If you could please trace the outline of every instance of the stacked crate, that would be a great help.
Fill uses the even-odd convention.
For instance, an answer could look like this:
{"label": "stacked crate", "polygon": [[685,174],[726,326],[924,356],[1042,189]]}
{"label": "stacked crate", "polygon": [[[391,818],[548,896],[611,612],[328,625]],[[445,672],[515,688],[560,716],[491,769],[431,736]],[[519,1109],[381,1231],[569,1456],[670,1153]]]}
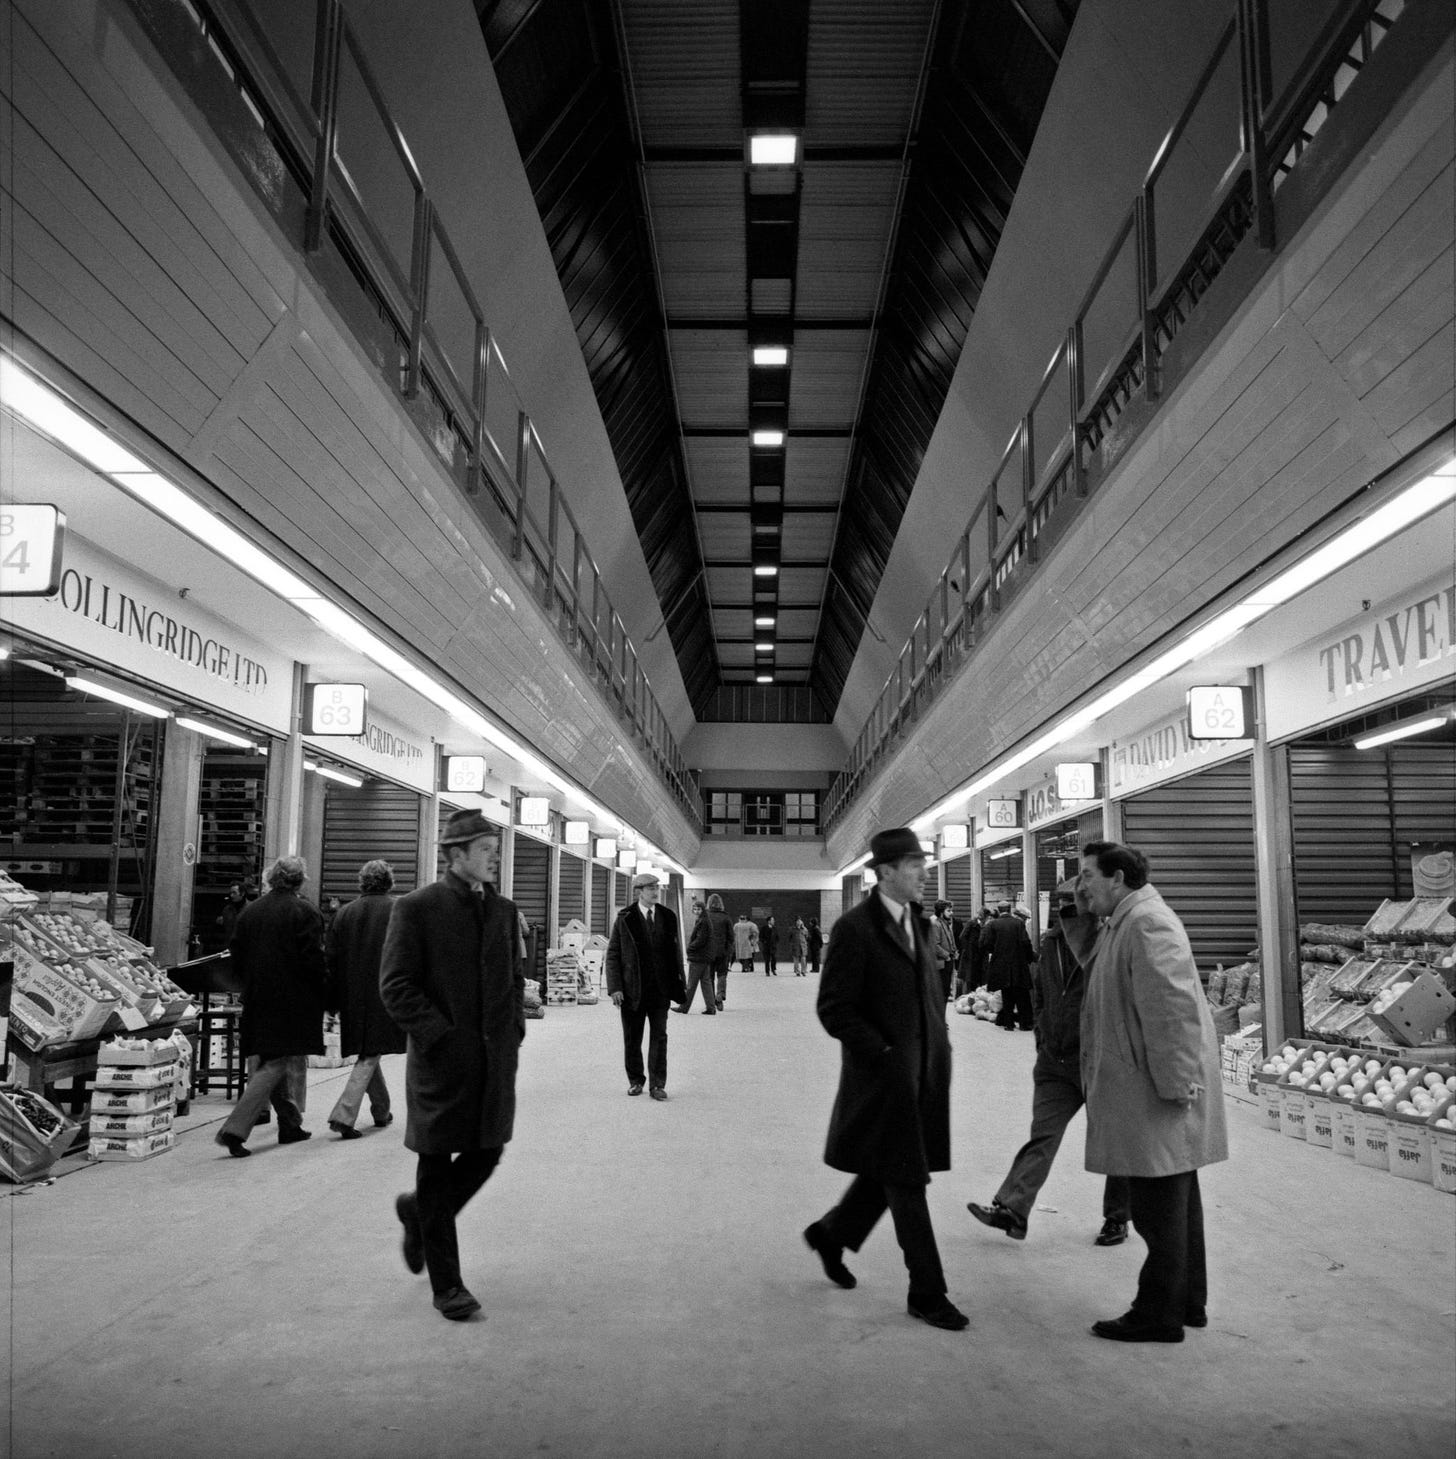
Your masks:
{"label": "stacked crate", "polygon": [[179,1048],[171,1039],[159,1040],[116,1038],[102,1043],[98,1051],[98,1066],[91,1089],[88,1155],[92,1160],[131,1161],[147,1159],[173,1149],[173,1128],[177,1091]]}

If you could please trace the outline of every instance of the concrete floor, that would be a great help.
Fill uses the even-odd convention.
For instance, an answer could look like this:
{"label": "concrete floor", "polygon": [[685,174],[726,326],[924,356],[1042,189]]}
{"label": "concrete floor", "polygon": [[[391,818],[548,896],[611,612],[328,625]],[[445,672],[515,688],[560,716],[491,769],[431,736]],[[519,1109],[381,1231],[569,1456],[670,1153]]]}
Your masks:
{"label": "concrete floor", "polygon": [[[1456,1199],[1263,1130],[1252,1105],[1230,1104],[1233,1160],[1204,1173],[1211,1265],[1210,1327],[1177,1346],[1122,1346],[1089,1337],[1088,1323],[1127,1308],[1143,1246],[1095,1249],[1101,1181],[1081,1171],[1082,1120],[1076,1121],[1023,1244],[973,1223],[965,1200],[988,1200],[1027,1127],[1032,1039],[953,1014],[955,1171],[934,1180],[930,1198],[954,1298],[973,1319],[966,1334],[938,1332],[905,1317],[903,1266],[887,1220],[852,1264],[861,1281],[852,1293],[830,1286],[798,1235],[846,1183],[819,1160],[838,1058],[811,1011],[818,979],[733,974],[727,1015],[672,1018],[668,1104],[627,1098],[612,1006],[550,1010],[524,1047],[517,1133],[496,1176],[461,1220],[466,1280],[485,1305],[484,1320],[450,1325],[431,1309],[427,1282],[403,1270],[391,1198],[413,1178],[399,1125],[344,1145],[323,1128],[342,1071],[312,1075],[309,1144],[278,1149],[271,1130],[256,1133],[252,1160],[230,1160],[210,1139],[227,1106],[217,1097],[196,1102],[174,1153],[136,1167],[93,1165],[0,1202],[0,1231],[9,1247],[4,1455],[20,1459],[437,1456],[754,1456],[973,1455],[994,1459],[1279,1455],[1297,1459],[1452,1459],[1456,1435]],[[402,1058],[387,1062],[392,1089],[402,1091]]]}

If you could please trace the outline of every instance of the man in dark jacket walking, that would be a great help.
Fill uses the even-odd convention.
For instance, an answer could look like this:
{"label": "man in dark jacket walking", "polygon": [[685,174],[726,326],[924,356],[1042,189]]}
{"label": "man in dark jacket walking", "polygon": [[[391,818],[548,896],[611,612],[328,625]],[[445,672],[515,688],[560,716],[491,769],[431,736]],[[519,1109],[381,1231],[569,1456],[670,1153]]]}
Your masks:
{"label": "man in dark jacket walking", "polygon": [[[617,915],[605,959],[607,990],[620,1012],[629,1095],[640,1095],[649,1080],[652,1100],[666,1101],[668,1009],[672,1002],[686,1003],[682,948],[676,916],[668,909],[657,905],[660,889],[659,878],[652,871],[636,875],[631,884],[636,900]],[[642,1046],[644,1027],[649,1029],[647,1066],[644,1073]]]}
{"label": "man in dark jacket walking", "polygon": [[362,1138],[355,1124],[367,1092],[375,1127],[385,1127],[393,1121],[389,1091],[380,1066],[381,1056],[406,1052],[406,1037],[385,1011],[380,992],[380,972],[385,936],[395,900],[390,895],[394,882],[392,868],[384,860],[372,860],[363,864],[357,877],[361,896],[339,910],[329,927],[325,942],[332,1004],[341,1015],[340,1053],[357,1057],[346,1084],[328,1118],[329,1126],[343,1139]]}
{"label": "man in dark jacket walking", "polygon": [[500,832],[478,811],[457,811],[450,817],[439,843],[448,865],[440,879],[395,901],[382,957],[381,994],[386,1012],[408,1036],[405,1146],[418,1154],[416,1188],[396,1198],[396,1213],[404,1228],[403,1255],[411,1272],[428,1269],[435,1307],[449,1320],[464,1321],[481,1307],[462,1282],[456,1228],[456,1216],[493,1173],[513,1132],[517,1065],[525,1028],[522,946],[516,906],[493,889],[500,855]]}
{"label": "man in dark jacket walking", "polygon": [[701,900],[693,902],[694,924],[689,934],[687,946],[688,974],[685,998],[682,1003],[673,1005],[674,1012],[689,1014],[696,991],[701,983],[706,1006],[702,1012],[712,1015],[717,1011],[713,972],[713,946],[712,925]]}
{"label": "man in dark jacket walking", "polygon": [[238,1101],[214,1138],[236,1158],[250,1155],[245,1143],[258,1117],[270,1103],[277,1114],[280,1145],[308,1140],[311,1133],[303,1128],[300,1104],[308,1053],[323,1053],[322,1023],[325,970],[321,913],[298,894],[307,876],[303,858],[284,855],[267,872],[268,893],[239,912],[230,946],[232,959],[242,984],[241,1053],[259,1060]]}
{"label": "man in dark jacket walking", "polygon": [[[1034,1089],[1030,1136],[1014,1158],[1013,1163],[989,1207],[972,1202],[967,1205],[972,1215],[984,1224],[1005,1231],[1012,1239],[1024,1240],[1033,1203],[1046,1180],[1068,1124],[1084,1103],[1080,1064],[1080,1022],[1087,985],[1086,972],[1071,953],[1061,926],[1061,915],[1075,915],[1075,877],[1057,886],[1058,910],[1041,943],[1033,990],[1037,1055],[1033,1073]],[[1129,1215],[1127,1179],[1108,1175],[1104,1185],[1103,1224],[1094,1244],[1101,1246],[1117,1246],[1126,1240]]]}
{"label": "man in dark jacket walking", "polygon": [[707,899],[706,919],[709,924],[710,946],[716,1011],[724,1011],[727,979],[734,940],[734,930],[732,921],[726,913],[721,896],[713,892]]}
{"label": "man in dark jacket walking", "polygon": [[1009,901],[997,905],[996,914],[982,929],[980,946],[984,959],[986,986],[992,991],[1001,991],[1002,1006],[996,1020],[997,1026],[1010,1030],[1016,1028],[1026,1031],[1033,1029],[1030,968],[1035,960],[1035,953],[1024,923],[1014,915]]}
{"label": "man in dark jacket walking", "polygon": [[888,1208],[909,1274],[908,1313],[937,1327],[961,1331],[969,1321],[950,1301],[925,1194],[932,1172],[950,1169],[950,1052],[943,989],[918,903],[924,887],[926,855],[913,831],[903,828],[879,833],[872,838],[870,864],[878,879],[878,888],[835,922],[826,954],[817,1006],[821,1024],[841,1045],[841,1076],[826,1143],[825,1163],[855,1176],[840,1202],[803,1232],[805,1241],[820,1257],[826,1276],[845,1289],[857,1284],[841,1258],[844,1248],[857,1251]]}

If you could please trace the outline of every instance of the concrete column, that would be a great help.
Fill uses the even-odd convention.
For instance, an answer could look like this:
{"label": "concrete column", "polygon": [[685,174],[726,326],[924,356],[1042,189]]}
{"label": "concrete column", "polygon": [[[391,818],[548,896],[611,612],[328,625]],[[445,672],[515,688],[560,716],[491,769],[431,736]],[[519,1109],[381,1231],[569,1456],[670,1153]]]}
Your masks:
{"label": "concrete column", "polygon": [[417,844],[416,885],[422,887],[428,885],[437,879],[438,857],[437,837],[440,820],[441,798],[437,791],[430,794],[422,794],[420,798],[420,818]]}
{"label": "concrete column", "polygon": [[265,825],[265,863],[270,863],[283,855],[298,854],[302,839],[303,762],[304,756],[300,732],[306,665],[295,664],[288,736],[270,740]]}
{"label": "concrete column", "polygon": [[501,831],[501,849],[499,879],[500,883],[498,890],[500,894],[508,899],[512,897],[514,870],[515,831],[512,827],[507,827]]}
{"label": "concrete column", "polygon": [[1025,829],[1022,834],[1023,878],[1022,898],[1023,904],[1031,914],[1028,929],[1033,945],[1038,945],[1041,931],[1036,856],[1036,832]]}
{"label": "concrete column", "polygon": [[298,852],[304,859],[309,874],[304,894],[322,907],[323,901],[323,851],[325,836],[325,809],[328,787],[324,778],[312,773],[305,773],[302,778],[300,797],[301,808]]}
{"label": "concrete column", "polygon": [[1102,804],[1102,839],[1121,843],[1123,834],[1123,822],[1122,803],[1110,798],[1111,776],[1110,750],[1104,747],[1101,752],[1101,774],[1104,797]]}
{"label": "concrete column", "polygon": [[548,900],[546,924],[543,933],[548,939],[546,946],[550,949],[559,946],[560,927],[562,922],[559,899],[560,885],[560,869],[562,853],[559,844],[552,842],[548,848]]}
{"label": "concrete column", "polygon": [[153,905],[150,934],[158,962],[165,967],[188,958],[196,861],[200,848],[200,779],[206,742],[203,736],[167,722],[158,796]]}
{"label": "concrete column", "polygon": [[971,895],[972,911],[978,915],[985,902],[985,893],[982,852],[975,844],[974,832],[972,836],[971,863]]}
{"label": "concrete column", "polygon": [[1264,1037],[1266,1048],[1272,1048],[1287,1037],[1297,1036],[1302,1028],[1298,935],[1296,923],[1289,766],[1286,749],[1268,744],[1263,667],[1255,667],[1252,672],[1256,726],[1252,774],[1259,940],[1261,958]]}

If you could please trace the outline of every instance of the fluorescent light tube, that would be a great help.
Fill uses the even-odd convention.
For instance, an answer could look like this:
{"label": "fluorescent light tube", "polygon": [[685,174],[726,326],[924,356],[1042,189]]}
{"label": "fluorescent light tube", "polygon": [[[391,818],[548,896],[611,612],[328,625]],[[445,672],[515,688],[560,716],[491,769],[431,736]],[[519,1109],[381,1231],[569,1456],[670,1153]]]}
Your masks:
{"label": "fluorescent light tube", "polygon": [[1451,716],[1442,715],[1423,719],[1394,727],[1354,741],[1354,749],[1365,750],[1432,731],[1441,727],[1447,723]]}
{"label": "fluorescent light tube", "polygon": [[752,353],[752,363],[756,366],[786,366],[788,362],[788,349],[783,346],[754,346]]}
{"label": "fluorescent light tube", "polygon": [[144,700],[83,676],[67,675],[66,682],[68,687],[105,699],[155,718],[171,718],[169,710],[148,700]]}
{"label": "fluorescent light tube", "polygon": [[343,784],[352,788],[360,788],[364,783],[362,779],[324,765],[305,761],[305,768],[311,770],[320,776]]}
{"label": "fluorescent light tube", "polygon": [[783,430],[773,429],[761,429],[752,431],[751,436],[751,444],[757,447],[781,447],[784,443],[785,436]]}
{"label": "fluorescent light tube", "polygon": [[250,739],[191,718],[178,715],[175,722],[178,726],[201,734],[209,738],[237,747],[249,749],[255,748],[255,743]]}
{"label": "fluorescent light tube", "polygon": [[759,564],[754,567],[753,571],[755,576],[764,577],[769,577],[776,576],[779,570],[777,566],[772,564]]}
{"label": "fluorescent light tube", "polygon": [[791,134],[757,134],[750,137],[749,155],[751,164],[757,166],[790,165],[796,163],[798,152],[798,135]]}
{"label": "fluorescent light tube", "polygon": [[64,401],[58,394],[38,380],[11,358],[0,356],[0,401],[35,427],[102,472],[127,471],[146,471],[145,465],[112,438]]}
{"label": "fluorescent light tube", "polygon": [[759,616],[754,618],[754,626],[761,628],[770,628],[776,626],[776,617],[771,616]]}

